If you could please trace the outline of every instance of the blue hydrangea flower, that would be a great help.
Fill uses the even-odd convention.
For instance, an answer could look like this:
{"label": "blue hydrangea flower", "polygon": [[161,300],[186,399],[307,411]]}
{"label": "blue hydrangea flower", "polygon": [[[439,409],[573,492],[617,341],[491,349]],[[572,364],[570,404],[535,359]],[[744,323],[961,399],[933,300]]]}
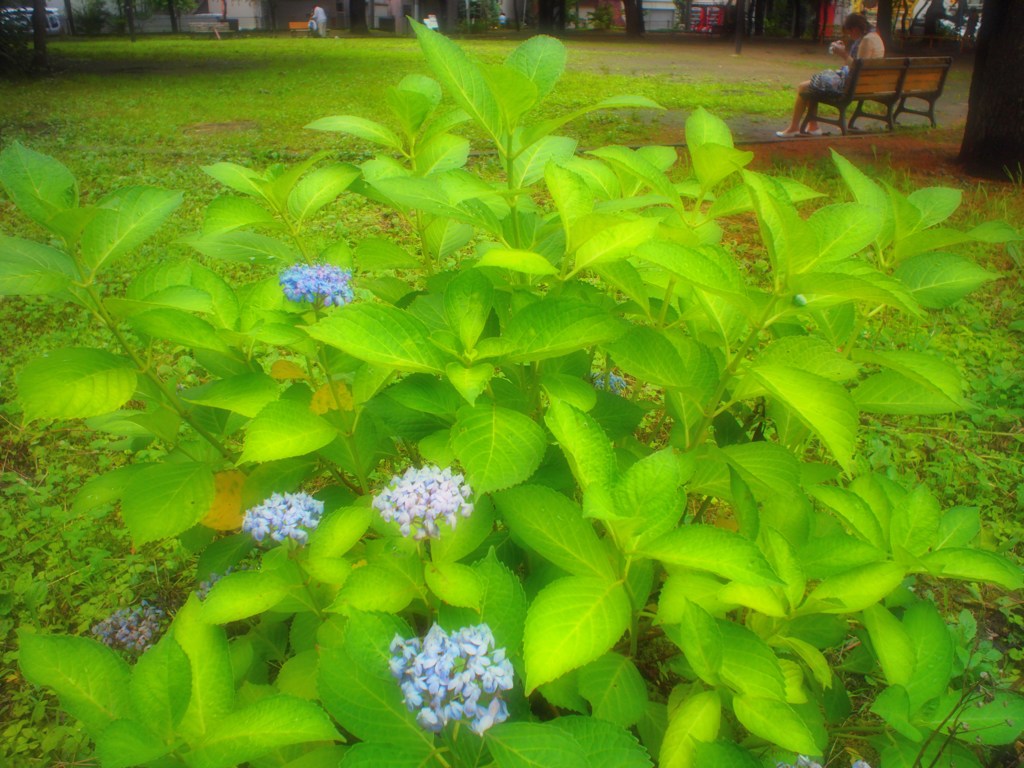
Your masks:
{"label": "blue hydrangea flower", "polygon": [[143,600],[140,605],[130,608],[121,609],[92,627],[91,632],[102,642],[112,648],[135,654],[142,654],[153,644],[162,632],[165,615],[163,610]]}
{"label": "blue hydrangea flower", "polygon": [[408,709],[416,714],[417,723],[426,730],[439,733],[450,721],[468,720],[472,731],[479,735],[508,718],[507,705],[500,695],[513,687],[513,669],[504,648],[496,649],[493,634],[486,624],[461,628],[449,635],[435,623],[424,638],[404,639],[397,634],[390,646],[391,658],[389,664],[392,675],[398,680]]}
{"label": "blue hydrangea flower", "polygon": [[857,760],[852,764],[852,768],[871,768],[870,764],[863,760]]}
{"label": "blue hydrangea flower", "polygon": [[305,493],[275,493],[259,505],[246,511],[242,525],[242,530],[251,534],[258,543],[268,536],[275,541],[281,542],[290,537],[301,545],[308,541],[308,531],[317,527],[324,509],[324,503],[313,498]]}
{"label": "blue hydrangea flower", "polygon": [[418,540],[440,537],[439,520],[444,520],[452,529],[456,526],[459,516],[470,517],[474,508],[470,500],[473,490],[465,482],[462,474],[454,474],[450,468],[442,470],[432,464],[421,468],[410,467],[402,476],[395,475],[373,501],[372,506],[379,511],[386,522],[398,522],[401,535]]}
{"label": "blue hydrangea flower", "polygon": [[354,297],[350,283],[352,275],[351,271],[333,265],[323,264],[303,265],[291,266],[281,273],[279,280],[286,297],[292,301],[299,302],[303,301],[312,302],[319,300],[326,306],[340,306],[351,302]]}
{"label": "blue hydrangea flower", "polygon": [[623,377],[611,372],[604,373],[598,372],[591,372],[590,377],[591,381],[595,389],[612,392],[614,394],[622,394],[627,389],[628,385]]}

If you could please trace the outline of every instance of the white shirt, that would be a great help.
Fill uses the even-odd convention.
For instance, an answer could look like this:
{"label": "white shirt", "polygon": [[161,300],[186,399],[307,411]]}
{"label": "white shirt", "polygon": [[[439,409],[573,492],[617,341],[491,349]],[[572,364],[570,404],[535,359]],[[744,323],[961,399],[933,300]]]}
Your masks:
{"label": "white shirt", "polygon": [[324,10],[319,6],[315,6],[312,14],[313,20],[319,24],[326,23],[327,19],[327,16]]}

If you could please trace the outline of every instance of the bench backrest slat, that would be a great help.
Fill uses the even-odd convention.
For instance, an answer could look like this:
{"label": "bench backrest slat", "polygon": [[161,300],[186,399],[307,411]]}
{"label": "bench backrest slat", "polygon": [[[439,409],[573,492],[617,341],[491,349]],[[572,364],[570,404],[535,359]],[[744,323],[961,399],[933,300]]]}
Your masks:
{"label": "bench backrest slat", "polygon": [[847,83],[846,97],[852,99],[864,96],[877,96],[882,97],[925,94],[930,95],[940,95],[952,61],[951,57],[913,57],[909,58],[868,59],[854,61]]}

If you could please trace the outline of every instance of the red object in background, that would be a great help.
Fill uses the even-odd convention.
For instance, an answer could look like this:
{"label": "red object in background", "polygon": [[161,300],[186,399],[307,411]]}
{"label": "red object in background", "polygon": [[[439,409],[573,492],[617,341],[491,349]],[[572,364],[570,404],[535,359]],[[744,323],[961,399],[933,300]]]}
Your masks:
{"label": "red object in background", "polygon": [[720,32],[725,23],[726,9],[724,5],[695,4],[690,7],[690,19],[689,28],[691,32],[710,34]]}

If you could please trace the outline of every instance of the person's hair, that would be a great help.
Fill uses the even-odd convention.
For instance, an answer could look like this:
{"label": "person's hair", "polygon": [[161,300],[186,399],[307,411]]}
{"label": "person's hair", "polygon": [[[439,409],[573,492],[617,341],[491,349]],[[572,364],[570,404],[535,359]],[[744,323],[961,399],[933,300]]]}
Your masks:
{"label": "person's hair", "polygon": [[847,31],[857,29],[865,36],[870,30],[870,25],[867,19],[864,15],[857,13],[852,13],[847,16],[842,27],[843,31]]}

